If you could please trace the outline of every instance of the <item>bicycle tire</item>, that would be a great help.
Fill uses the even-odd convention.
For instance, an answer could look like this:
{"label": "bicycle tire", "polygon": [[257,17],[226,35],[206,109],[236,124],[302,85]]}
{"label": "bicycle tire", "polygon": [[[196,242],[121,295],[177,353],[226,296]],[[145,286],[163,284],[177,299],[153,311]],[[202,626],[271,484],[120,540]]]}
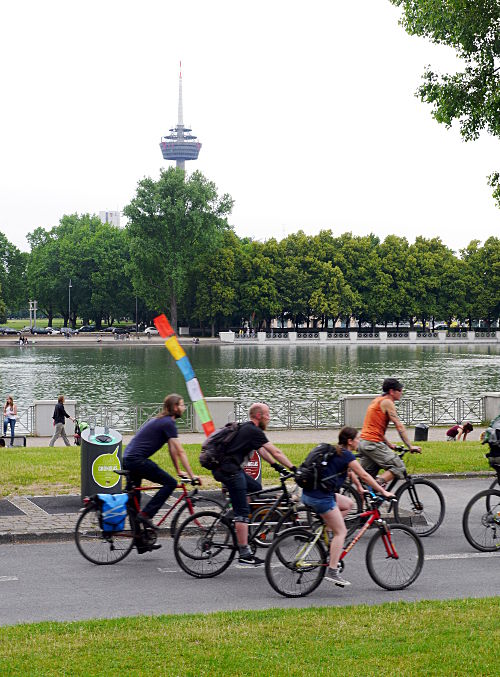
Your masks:
{"label": "bicycle tire", "polygon": [[314,513],[310,507],[302,504],[294,504],[283,514],[276,526],[275,531],[274,538],[281,534],[286,530],[292,528],[300,527],[312,530],[321,523],[321,519]]}
{"label": "bicycle tire", "polygon": [[189,516],[178,528],[174,541],[174,555],[179,566],[188,574],[196,578],[209,578],[219,575],[228,568],[235,556],[237,549],[236,536],[233,526],[220,519],[220,513],[209,511],[201,511]]}
{"label": "bicycle tire", "polygon": [[[252,513],[249,524],[249,540],[258,547],[265,548],[269,548],[275,536],[277,525],[284,515],[279,509],[270,510],[268,507],[262,507]],[[263,520],[266,519],[266,523],[263,529],[257,533]]]}
{"label": "bicycle tire", "polygon": [[303,562],[299,559],[301,554],[305,551],[309,543],[315,538],[315,534],[300,527],[286,530],[274,540],[267,553],[265,564],[265,572],[268,582],[275,591],[283,596],[293,598],[306,596],[312,592],[319,586],[325,575],[327,563],[327,553],[320,540],[316,541],[307,555],[307,561]]}
{"label": "bicycle tire", "polygon": [[[399,590],[404,589],[413,583],[419,576],[423,567],[424,559],[424,549],[419,536],[410,528],[403,524],[396,523],[386,532],[380,529],[373,535],[368,544],[366,552],[366,562],[368,571],[373,581],[382,588],[389,590]],[[397,557],[389,553],[391,543],[397,553]]]}
{"label": "bicycle tire", "polygon": [[[222,509],[223,505],[219,500],[202,496],[197,496],[191,498],[194,510],[199,509],[206,511],[207,510],[217,511]],[[195,514],[189,511],[189,505],[185,499],[184,505],[176,510],[170,524],[170,536],[174,539],[178,526],[187,518],[186,511],[190,514],[188,515]]]}
{"label": "bicycle tire", "polygon": [[483,552],[500,552],[500,490],[492,489],[488,489],[480,492],[471,498],[464,511],[462,522],[463,532],[468,542],[476,549]]}
{"label": "bicycle tire", "polygon": [[345,525],[347,529],[347,537],[350,537],[358,528],[361,524],[361,520],[359,516],[363,509],[363,499],[355,488],[349,483],[345,483],[340,490],[340,494],[348,497],[355,502],[352,509],[344,518]]}
{"label": "bicycle tire", "polygon": [[428,536],[435,532],[442,523],[445,515],[445,501],[441,490],[432,482],[423,478],[416,478],[404,483],[396,492],[397,502],[394,506],[394,514],[396,521],[411,527],[419,536],[424,537]]}
{"label": "bicycle tire", "polygon": [[124,529],[118,532],[104,532],[100,525],[100,509],[95,505],[88,505],[79,516],[75,528],[75,542],[78,550],[84,558],[96,565],[110,565],[122,561],[132,550],[134,543],[134,531],[131,525],[130,514],[126,516]]}
{"label": "bicycle tire", "polygon": [[[491,490],[500,490],[500,484],[497,478],[492,483],[489,488]],[[489,511],[491,507],[491,506],[489,502],[489,499],[487,499],[487,503],[486,504]]]}

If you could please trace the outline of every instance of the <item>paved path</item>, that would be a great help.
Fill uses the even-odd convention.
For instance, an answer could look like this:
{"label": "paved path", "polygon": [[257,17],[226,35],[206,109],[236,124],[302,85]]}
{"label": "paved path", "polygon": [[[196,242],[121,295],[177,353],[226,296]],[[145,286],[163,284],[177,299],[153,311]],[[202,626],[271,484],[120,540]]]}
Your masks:
{"label": "paved path", "polygon": [[143,555],[132,552],[124,561],[112,566],[99,567],[91,564],[81,557],[73,543],[44,543],[0,545],[0,625],[46,620],[68,621],[90,618],[108,618],[143,614],[190,613],[242,609],[299,608],[314,606],[342,606],[356,604],[374,604],[402,600],[477,598],[500,594],[500,553],[479,553],[469,545],[462,534],[461,520],[464,504],[487,483],[485,479],[465,480],[450,479],[437,481],[445,495],[447,511],[444,523],[434,535],[424,540],[425,560],[423,571],[415,583],[406,590],[391,593],[380,588],[368,576],[364,558],[364,550],[369,539],[366,535],[347,557],[345,575],[352,583],[352,587],[342,590],[323,582],[316,592],[303,599],[285,599],[274,592],[268,584],[262,569],[241,570],[234,564],[223,574],[213,579],[197,580],[180,571],[173,555],[171,538],[162,539],[163,549]]}

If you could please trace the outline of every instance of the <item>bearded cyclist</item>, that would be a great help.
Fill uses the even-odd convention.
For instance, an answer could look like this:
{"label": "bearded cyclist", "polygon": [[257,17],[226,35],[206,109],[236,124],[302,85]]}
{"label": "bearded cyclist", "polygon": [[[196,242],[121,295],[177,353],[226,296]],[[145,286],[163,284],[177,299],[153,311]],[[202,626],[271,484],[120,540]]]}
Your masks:
{"label": "bearded cyclist", "polygon": [[390,421],[394,424],[401,439],[411,453],[421,453],[421,448],[411,444],[405,427],[398,417],[394,403],[402,398],[403,385],[395,378],[386,378],[382,384],[383,393],[372,401],[369,406],[364,421],[358,448],[358,455],[361,466],[371,475],[375,478],[380,468],[384,469],[383,474],[376,479],[380,484],[384,485],[396,477],[400,479],[404,478],[405,466],[401,458],[393,450],[396,446],[386,439],[386,431]]}

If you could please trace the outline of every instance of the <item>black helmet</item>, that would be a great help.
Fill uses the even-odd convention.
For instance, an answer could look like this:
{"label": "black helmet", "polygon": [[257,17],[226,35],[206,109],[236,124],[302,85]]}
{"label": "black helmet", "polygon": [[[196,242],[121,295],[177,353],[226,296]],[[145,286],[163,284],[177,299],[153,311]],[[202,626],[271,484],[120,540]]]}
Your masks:
{"label": "black helmet", "polygon": [[403,391],[403,384],[399,382],[397,378],[386,378],[383,382],[382,388],[384,393],[388,393],[390,390]]}

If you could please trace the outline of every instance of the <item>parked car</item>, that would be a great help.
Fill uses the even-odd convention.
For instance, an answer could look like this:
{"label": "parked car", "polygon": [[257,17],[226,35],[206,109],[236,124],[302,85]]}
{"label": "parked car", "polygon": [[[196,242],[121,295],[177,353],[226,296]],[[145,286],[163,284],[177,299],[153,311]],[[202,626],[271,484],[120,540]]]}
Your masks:
{"label": "parked car", "polygon": [[21,333],[20,331],[10,327],[0,327],[0,334],[5,335],[18,335]]}
{"label": "parked car", "polygon": [[52,327],[47,327],[48,332],[52,335],[60,335],[61,332],[57,329]]}
{"label": "parked car", "polygon": [[20,331],[21,333],[28,332],[26,333],[31,333],[32,329],[33,328],[29,326],[24,326]]}
{"label": "parked car", "polygon": [[31,331],[32,335],[50,335],[51,333],[51,329],[53,328],[37,327],[33,327]]}
{"label": "parked car", "polygon": [[96,326],[94,325],[87,325],[80,327],[77,331],[76,329],[77,333],[84,333],[95,332],[96,330]]}
{"label": "parked car", "polygon": [[101,330],[107,333],[113,333],[115,328],[116,327],[110,326],[109,326]]}
{"label": "parked car", "polygon": [[156,327],[147,327],[144,331],[145,334],[154,335],[159,335],[159,333]]}
{"label": "parked car", "polygon": [[60,333],[63,335],[70,334],[68,335],[72,335],[77,333],[76,331],[69,327],[61,327],[60,329]]}
{"label": "parked car", "polygon": [[130,329],[121,327],[114,327],[113,329],[113,333],[116,334],[126,334],[130,332]]}

